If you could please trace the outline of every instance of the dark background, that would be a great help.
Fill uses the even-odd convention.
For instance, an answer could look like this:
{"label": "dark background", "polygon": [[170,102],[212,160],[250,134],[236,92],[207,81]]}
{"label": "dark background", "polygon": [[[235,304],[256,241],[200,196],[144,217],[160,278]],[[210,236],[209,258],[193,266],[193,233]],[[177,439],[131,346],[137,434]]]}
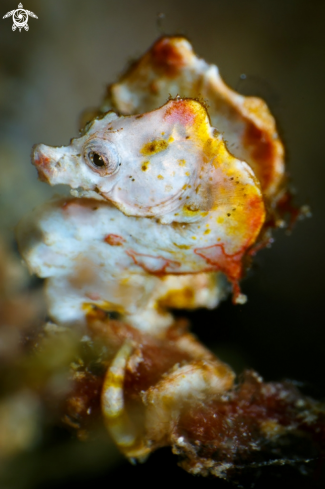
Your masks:
{"label": "dark background", "polygon": [[[181,33],[188,36],[198,54],[209,62],[217,64],[224,79],[230,86],[245,94],[263,96],[275,115],[287,150],[288,169],[297,193],[296,202],[312,206],[312,218],[298,223],[289,237],[284,230],[277,231],[273,248],[260,252],[252,270],[241,286],[250,299],[245,306],[233,306],[229,300],[214,311],[198,311],[190,315],[195,333],[210,347],[239,371],[247,367],[256,369],[266,380],[296,379],[305,391],[319,398],[325,397],[324,366],[324,228],[324,187],[325,167],[324,154],[325,74],[324,65],[325,43],[325,2],[305,0],[176,0],[172,1],[102,0],[24,0],[24,8],[34,12],[39,20],[29,18],[29,32],[11,32],[12,19],[1,19],[6,12],[17,8],[18,0],[1,0],[0,18],[0,176],[1,234],[13,244],[13,227],[28,210],[59,192],[36,180],[36,171],[30,164],[30,151],[34,143],[41,142],[52,145],[67,144],[70,138],[77,135],[78,118],[83,109],[98,105],[107,84],[115,80],[130,60],[142,54],[161,33],[157,25],[157,13],[165,13],[161,31],[168,34]],[[106,472],[104,463],[100,468],[77,471],[55,483],[52,487],[84,487],[119,483],[152,485],[156,480],[209,485],[220,488],[229,486],[214,480],[194,479],[175,467],[175,459],[165,450],[155,454],[146,465],[134,468],[123,462]],[[274,479],[267,475],[256,487],[273,487]],[[292,473],[283,475],[281,480],[295,484]],[[305,479],[300,477],[297,484],[305,484]]]}

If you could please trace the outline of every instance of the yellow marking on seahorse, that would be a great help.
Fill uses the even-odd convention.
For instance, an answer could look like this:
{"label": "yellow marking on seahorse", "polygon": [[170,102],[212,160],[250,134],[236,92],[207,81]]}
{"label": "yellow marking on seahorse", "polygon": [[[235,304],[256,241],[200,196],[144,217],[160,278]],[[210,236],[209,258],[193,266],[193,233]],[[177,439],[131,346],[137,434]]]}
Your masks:
{"label": "yellow marking on seahorse", "polygon": [[140,153],[147,156],[156,154],[167,149],[169,144],[166,140],[162,139],[151,141],[150,141],[144,145],[140,151]]}
{"label": "yellow marking on seahorse", "polygon": [[101,400],[101,404],[105,425],[116,444],[125,455],[133,463],[135,460],[144,461],[149,454],[150,450],[139,437],[137,430],[130,419],[125,408],[123,387],[127,362],[132,353],[134,346],[132,341],[126,340],[114,358],[105,375],[102,391]]}

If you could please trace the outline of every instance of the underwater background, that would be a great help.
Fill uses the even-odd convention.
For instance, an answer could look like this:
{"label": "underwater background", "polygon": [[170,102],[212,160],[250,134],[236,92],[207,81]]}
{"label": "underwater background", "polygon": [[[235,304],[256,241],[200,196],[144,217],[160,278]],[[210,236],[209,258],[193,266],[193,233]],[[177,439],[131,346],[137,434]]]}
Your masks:
{"label": "underwater background", "polygon": [[[65,188],[52,188],[37,180],[37,171],[30,163],[31,145],[41,142],[50,145],[66,145],[78,132],[78,119],[83,109],[97,106],[104,94],[106,85],[116,80],[130,62],[142,54],[162,34],[182,34],[188,36],[197,54],[209,62],[217,65],[223,78],[229,86],[246,95],[256,95],[265,99],[276,119],[286,147],[288,170],[298,205],[309,204],[313,217],[298,222],[289,236],[285,229],[276,231],[272,247],[259,252],[247,277],[242,283],[242,290],[249,297],[246,305],[233,306],[230,298],[214,311],[177,312],[190,319],[193,330],[200,340],[239,372],[246,368],[253,368],[267,380],[294,379],[303,391],[317,398],[325,398],[324,366],[325,352],[324,304],[325,180],[325,93],[325,29],[325,2],[301,0],[150,0],[78,0],[26,0],[23,7],[37,14],[38,19],[29,18],[29,32],[11,31],[12,19],[1,19],[6,12],[17,8],[16,0],[2,0],[0,6],[0,236],[16,254],[14,227],[24,214],[54,194],[68,192]],[[11,472],[3,489],[90,487],[119,484],[192,483],[219,488],[230,487],[225,481],[194,478],[177,467],[175,458],[167,450],[157,451],[143,466],[131,467],[108,442],[96,443],[89,441],[87,447],[59,428],[53,439],[44,442],[40,451],[31,451],[12,461]],[[311,481],[285,467],[279,480],[273,473],[263,474],[254,487],[293,487],[313,487]]]}

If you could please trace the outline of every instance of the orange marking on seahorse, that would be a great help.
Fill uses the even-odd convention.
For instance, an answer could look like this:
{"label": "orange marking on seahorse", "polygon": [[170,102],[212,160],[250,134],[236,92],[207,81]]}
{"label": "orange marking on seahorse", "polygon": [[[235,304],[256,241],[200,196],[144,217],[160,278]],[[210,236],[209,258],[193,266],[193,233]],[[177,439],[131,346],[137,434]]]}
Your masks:
{"label": "orange marking on seahorse", "polygon": [[185,66],[186,62],[180,50],[177,45],[177,38],[162,38],[156,42],[152,48],[151,53],[151,57],[153,64],[167,76],[171,78],[176,77],[179,73],[181,69]]}
{"label": "orange marking on seahorse", "polygon": [[[141,254],[136,252],[132,250],[126,250],[127,255],[131,257],[135,263],[141,267],[149,273],[154,274],[159,274],[172,273],[174,269],[179,267],[180,263],[176,261],[170,260],[160,256],[154,256],[145,254]],[[170,268],[171,270],[166,271],[167,268]],[[149,262],[152,260],[152,263]]]}
{"label": "orange marking on seahorse", "polygon": [[205,259],[209,264],[213,265],[215,269],[224,273],[232,284],[233,288],[233,302],[235,303],[241,292],[239,284],[239,281],[242,277],[243,269],[242,260],[245,250],[242,250],[234,254],[230,255],[225,252],[223,244],[218,244],[207,247],[194,249],[194,253]]}
{"label": "orange marking on seahorse", "polygon": [[109,234],[105,236],[104,241],[108,244],[112,246],[122,246],[125,241],[126,240],[122,237],[118,235],[113,234]]}
{"label": "orange marking on seahorse", "polygon": [[185,100],[180,99],[168,105],[167,110],[166,108],[164,119],[171,124],[179,123],[187,125],[193,125],[196,117],[195,104],[194,107],[192,101],[188,99],[183,99]]}

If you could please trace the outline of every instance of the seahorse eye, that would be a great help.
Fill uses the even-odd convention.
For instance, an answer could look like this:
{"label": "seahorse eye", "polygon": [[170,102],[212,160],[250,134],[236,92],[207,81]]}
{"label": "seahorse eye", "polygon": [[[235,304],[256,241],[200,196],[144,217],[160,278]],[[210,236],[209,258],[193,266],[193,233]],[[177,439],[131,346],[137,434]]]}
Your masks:
{"label": "seahorse eye", "polygon": [[88,156],[89,158],[95,166],[101,168],[105,167],[105,161],[102,156],[98,153],[94,152],[90,152]]}
{"label": "seahorse eye", "polygon": [[110,176],[116,173],[119,167],[120,160],[119,155],[114,144],[112,142],[102,139],[98,138],[90,140],[84,148],[84,157],[85,161],[91,170],[98,173],[102,176]]}

